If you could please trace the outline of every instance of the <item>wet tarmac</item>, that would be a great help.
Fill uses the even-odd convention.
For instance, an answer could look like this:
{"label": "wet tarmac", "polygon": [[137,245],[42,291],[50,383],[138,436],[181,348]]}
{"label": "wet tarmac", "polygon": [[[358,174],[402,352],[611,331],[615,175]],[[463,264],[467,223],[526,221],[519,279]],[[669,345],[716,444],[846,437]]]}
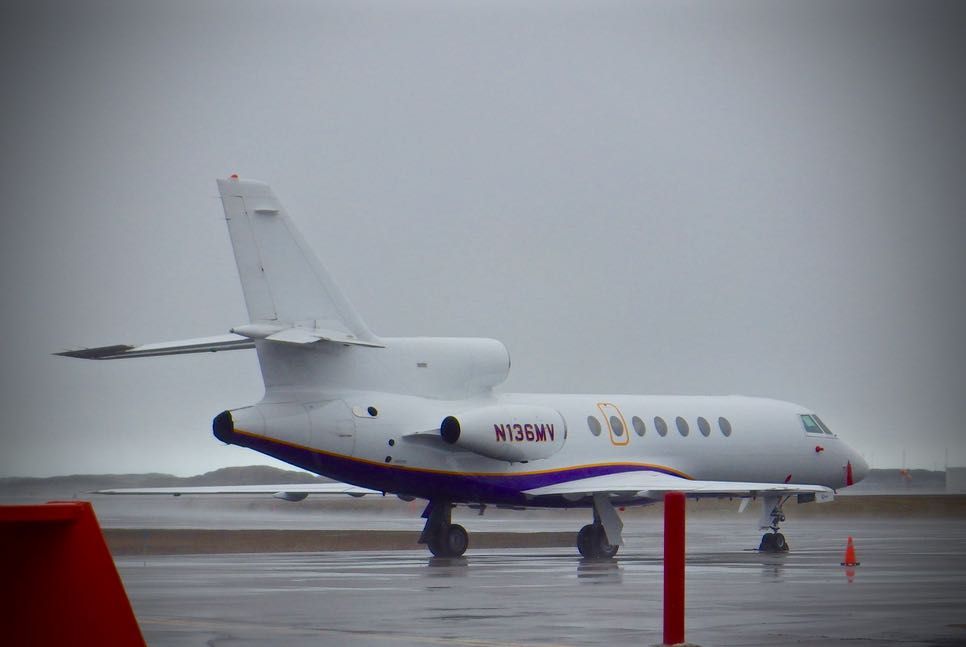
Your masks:
{"label": "wet tarmac", "polygon": [[[615,561],[582,561],[573,549],[472,549],[459,560],[432,559],[423,550],[351,552],[120,557],[116,561],[145,636],[150,645],[585,645],[654,645],[662,640],[662,540],[659,520],[631,521],[625,528],[626,545]],[[793,551],[785,555],[765,555],[749,550],[758,540],[748,516],[688,521],[687,639],[699,645],[924,645],[941,646],[966,645],[966,519],[816,519],[787,524],[786,531]],[[853,535],[860,566],[851,570],[841,566],[847,535]]]}

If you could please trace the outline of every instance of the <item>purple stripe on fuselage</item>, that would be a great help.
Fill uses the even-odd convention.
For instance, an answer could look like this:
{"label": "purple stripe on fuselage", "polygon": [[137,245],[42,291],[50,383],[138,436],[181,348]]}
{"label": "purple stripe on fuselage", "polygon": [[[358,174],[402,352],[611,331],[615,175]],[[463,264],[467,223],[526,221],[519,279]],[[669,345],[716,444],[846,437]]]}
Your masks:
{"label": "purple stripe on fuselage", "polygon": [[503,504],[548,507],[571,507],[582,505],[556,497],[542,497],[538,500],[525,497],[522,491],[574,480],[617,473],[644,471],[657,471],[677,476],[674,472],[651,466],[628,464],[592,465],[552,471],[511,475],[472,475],[434,472],[370,463],[277,442],[264,437],[232,433],[232,444],[246,447],[315,473],[357,486],[426,499],[446,499],[453,502]]}

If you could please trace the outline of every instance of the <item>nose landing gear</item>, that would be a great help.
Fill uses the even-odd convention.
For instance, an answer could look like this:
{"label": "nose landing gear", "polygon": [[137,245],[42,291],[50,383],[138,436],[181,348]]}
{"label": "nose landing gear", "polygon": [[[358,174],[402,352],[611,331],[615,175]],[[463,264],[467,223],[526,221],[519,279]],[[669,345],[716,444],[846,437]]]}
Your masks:
{"label": "nose landing gear", "polygon": [[763,500],[763,508],[760,528],[770,531],[763,534],[758,550],[767,553],[783,553],[788,552],[790,548],[785,537],[780,531],[779,524],[786,520],[782,507],[789,497],[766,496]]}

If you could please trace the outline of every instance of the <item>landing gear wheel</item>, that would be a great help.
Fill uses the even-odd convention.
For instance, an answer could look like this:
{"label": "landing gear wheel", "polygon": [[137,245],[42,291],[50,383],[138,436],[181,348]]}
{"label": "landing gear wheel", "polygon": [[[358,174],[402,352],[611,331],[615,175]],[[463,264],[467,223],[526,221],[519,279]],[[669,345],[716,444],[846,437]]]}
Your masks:
{"label": "landing gear wheel", "polygon": [[588,524],[581,528],[577,537],[577,546],[578,550],[582,556],[589,559],[612,558],[618,553],[619,546],[609,544],[605,533],[602,526],[594,524]]}
{"label": "landing gear wheel", "polygon": [[456,523],[444,528],[442,535],[443,542],[448,557],[459,557],[463,555],[468,547],[468,534],[464,527]]}
{"label": "landing gear wheel", "polygon": [[762,537],[760,545],[758,550],[761,552],[772,553],[779,553],[788,552],[789,546],[782,533],[765,533]]}
{"label": "landing gear wheel", "polygon": [[771,532],[763,534],[758,548],[759,552],[773,552],[773,547],[772,549],[774,543],[772,538],[773,536]]}
{"label": "landing gear wheel", "polygon": [[609,559],[613,558],[617,553],[619,549],[619,545],[612,545],[607,542],[606,535],[601,527],[599,534],[598,547],[599,557]]}
{"label": "landing gear wheel", "polygon": [[775,537],[774,541],[776,552],[788,552],[790,548],[789,544],[787,543],[784,534],[780,533],[775,533],[774,537]]}
{"label": "landing gear wheel", "polygon": [[580,554],[586,558],[591,558],[595,557],[594,552],[594,547],[596,544],[595,527],[591,524],[587,524],[580,529],[577,536],[577,547]]}
{"label": "landing gear wheel", "polygon": [[465,552],[468,546],[468,532],[460,525],[454,524],[444,526],[429,539],[428,546],[432,554],[437,557],[444,557],[453,558],[462,556]]}
{"label": "landing gear wheel", "polygon": [[434,557],[444,557],[446,556],[444,552],[445,547],[440,540],[441,539],[438,533],[431,536],[426,543],[427,546]]}

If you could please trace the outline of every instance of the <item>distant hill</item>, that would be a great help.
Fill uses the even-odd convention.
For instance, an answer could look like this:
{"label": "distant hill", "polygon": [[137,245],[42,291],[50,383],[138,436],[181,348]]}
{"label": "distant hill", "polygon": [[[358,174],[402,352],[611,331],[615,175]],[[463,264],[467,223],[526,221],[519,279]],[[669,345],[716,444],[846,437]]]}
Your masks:
{"label": "distant hill", "polygon": [[43,495],[58,493],[61,497],[68,493],[80,494],[102,489],[124,488],[196,486],[301,483],[329,482],[330,480],[304,472],[280,469],[268,466],[245,466],[224,468],[191,477],[179,477],[164,473],[126,474],[75,475],[39,478],[31,477],[16,477],[0,478],[0,497]]}
{"label": "distant hill", "polygon": [[302,471],[286,470],[268,466],[247,466],[245,467],[229,467],[182,479],[179,485],[245,485],[250,484],[254,485],[272,483],[313,483],[321,481],[326,482],[331,480]]}

